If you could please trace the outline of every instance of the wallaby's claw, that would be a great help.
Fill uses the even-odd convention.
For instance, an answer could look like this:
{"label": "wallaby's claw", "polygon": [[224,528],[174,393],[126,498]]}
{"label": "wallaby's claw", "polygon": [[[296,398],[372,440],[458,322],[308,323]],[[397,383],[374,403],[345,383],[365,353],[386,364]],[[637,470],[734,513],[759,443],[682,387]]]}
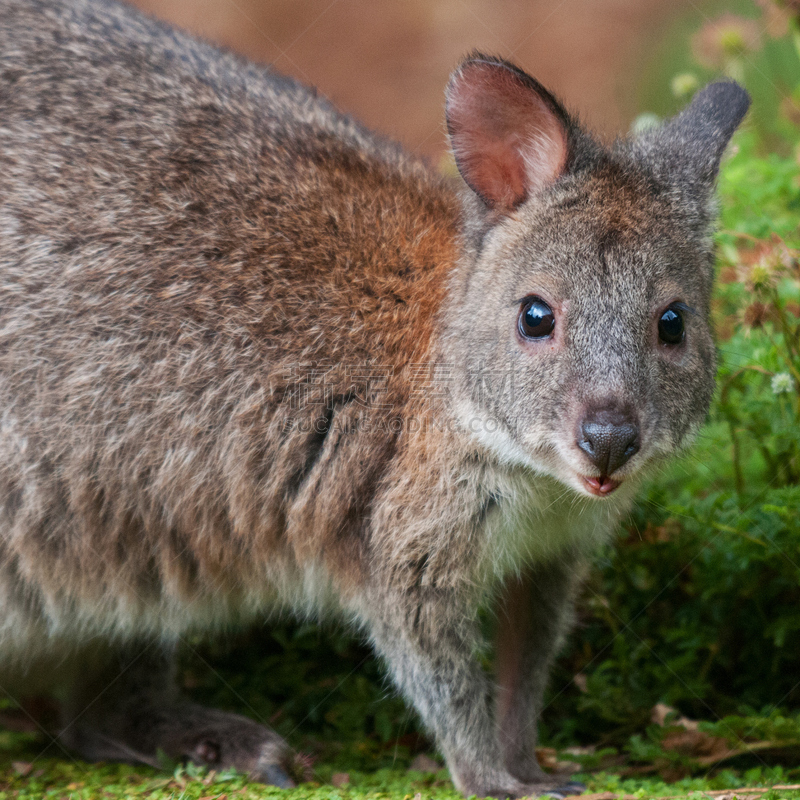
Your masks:
{"label": "wallaby's claw", "polygon": [[556,798],[556,800],[564,800],[564,798],[580,794],[586,791],[586,785],[578,781],[569,781],[542,794],[538,797],[547,797]]}
{"label": "wallaby's claw", "polygon": [[286,789],[295,787],[296,784],[282,767],[276,764],[268,764],[264,766],[256,768],[250,775],[251,779],[270,785]]}

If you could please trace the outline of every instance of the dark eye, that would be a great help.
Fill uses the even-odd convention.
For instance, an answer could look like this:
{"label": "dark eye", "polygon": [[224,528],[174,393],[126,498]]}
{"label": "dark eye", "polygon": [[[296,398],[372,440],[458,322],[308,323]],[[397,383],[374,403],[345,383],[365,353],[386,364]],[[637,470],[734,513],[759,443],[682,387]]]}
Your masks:
{"label": "dark eye", "polygon": [[545,338],[551,335],[555,326],[555,320],[553,311],[545,302],[537,297],[526,299],[523,303],[519,317],[518,327],[521,335],[526,338],[531,339]]}
{"label": "dark eye", "polygon": [[673,345],[678,344],[684,339],[684,322],[682,314],[680,310],[674,306],[671,306],[664,311],[659,320],[658,325],[659,338],[663,343]]}

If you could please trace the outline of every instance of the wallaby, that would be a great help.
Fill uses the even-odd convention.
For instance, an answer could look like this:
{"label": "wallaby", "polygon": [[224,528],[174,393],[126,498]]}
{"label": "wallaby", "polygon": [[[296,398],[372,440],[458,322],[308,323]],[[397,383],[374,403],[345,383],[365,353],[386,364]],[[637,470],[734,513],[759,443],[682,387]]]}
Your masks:
{"label": "wallaby", "polygon": [[[283,612],[339,615],[367,637],[435,739],[456,784],[467,795],[516,797],[554,789],[535,759],[536,723],[549,666],[566,632],[583,564],[626,511],[643,474],[690,441],[705,417],[713,389],[715,354],[709,325],[715,178],[723,151],[750,103],[744,90],[730,82],[711,84],[674,120],[607,148],[592,138],[536,80],[501,59],[473,53],[454,72],[446,92],[446,123],[460,178],[442,178],[397,146],[370,133],[292,80],[197,41],[112,0],[3,0],[0,13],[0,682],[14,696],[35,686],[64,686],[65,713],[59,741],[87,759],[154,760],[155,753],[248,771],[256,779],[287,787],[288,748],[274,732],[245,718],[189,704],[171,684],[171,653],[188,633],[225,629]],[[492,676],[481,668],[480,608],[497,611],[496,664]]]}

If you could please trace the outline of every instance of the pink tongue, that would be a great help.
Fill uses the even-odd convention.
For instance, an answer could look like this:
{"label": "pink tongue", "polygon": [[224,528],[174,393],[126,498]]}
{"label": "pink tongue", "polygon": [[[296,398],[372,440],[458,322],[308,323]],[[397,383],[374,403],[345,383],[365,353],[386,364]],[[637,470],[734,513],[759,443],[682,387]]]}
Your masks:
{"label": "pink tongue", "polygon": [[600,476],[599,478],[593,477],[584,479],[588,489],[593,493],[597,495],[603,496],[612,492],[619,486],[619,482],[613,480],[605,476]]}

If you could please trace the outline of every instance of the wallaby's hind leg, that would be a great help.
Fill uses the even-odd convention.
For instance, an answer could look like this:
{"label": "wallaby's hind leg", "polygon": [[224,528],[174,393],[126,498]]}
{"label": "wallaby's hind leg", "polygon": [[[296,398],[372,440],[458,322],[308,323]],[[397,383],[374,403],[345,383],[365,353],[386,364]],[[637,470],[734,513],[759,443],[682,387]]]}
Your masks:
{"label": "wallaby's hind leg", "polygon": [[66,706],[61,741],[89,761],[107,760],[138,761],[157,765],[159,751],[174,760],[186,760],[220,769],[231,767],[249,774],[252,779],[281,787],[294,786],[284,767],[290,751],[283,739],[270,729],[240,715],[206,708],[184,700],[175,687],[171,660],[154,644],[107,656],[94,671],[88,671],[76,680]]}

